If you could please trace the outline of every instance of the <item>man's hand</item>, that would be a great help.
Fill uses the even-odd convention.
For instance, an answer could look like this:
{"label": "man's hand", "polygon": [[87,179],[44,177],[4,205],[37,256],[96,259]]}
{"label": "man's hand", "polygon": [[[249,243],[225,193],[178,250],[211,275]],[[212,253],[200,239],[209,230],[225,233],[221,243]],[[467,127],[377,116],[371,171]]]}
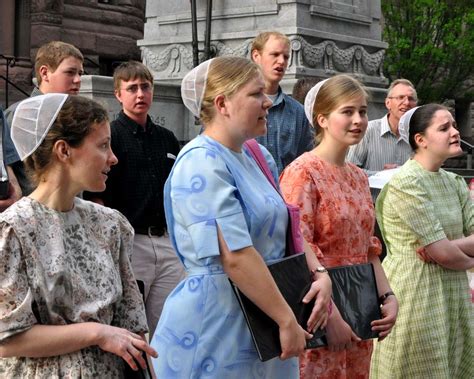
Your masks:
{"label": "man's hand", "polygon": [[387,164],[385,164],[383,168],[384,170],[397,168],[398,166],[397,164],[389,163]]}

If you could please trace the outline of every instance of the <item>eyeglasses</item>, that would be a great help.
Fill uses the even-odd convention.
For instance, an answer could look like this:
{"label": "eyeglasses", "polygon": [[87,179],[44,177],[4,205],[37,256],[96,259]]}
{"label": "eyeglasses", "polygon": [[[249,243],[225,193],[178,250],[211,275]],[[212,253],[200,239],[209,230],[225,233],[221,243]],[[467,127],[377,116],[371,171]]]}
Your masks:
{"label": "eyeglasses", "polygon": [[417,99],[411,96],[405,95],[400,95],[398,96],[391,96],[387,97],[390,99],[394,99],[398,101],[398,102],[402,102],[407,98],[410,103],[416,103],[417,101]]}
{"label": "eyeglasses", "polygon": [[151,92],[152,88],[152,85],[149,83],[142,83],[140,84],[134,84],[126,87],[126,88],[123,89],[129,93],[134,94],[138,93],[139,88],[143,93],[147,93]]}

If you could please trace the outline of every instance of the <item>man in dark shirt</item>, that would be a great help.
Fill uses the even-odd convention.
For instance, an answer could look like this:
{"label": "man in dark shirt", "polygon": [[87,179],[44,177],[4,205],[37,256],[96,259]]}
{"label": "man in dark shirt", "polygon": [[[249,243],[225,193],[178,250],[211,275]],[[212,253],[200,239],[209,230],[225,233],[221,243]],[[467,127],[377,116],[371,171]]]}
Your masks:
{"label": "man in dark shirt", "polygon": [[172,132],[158,125],[154,124],[148,114],[153,98],[153,77],[149,70],[142,63],[131,61],[119,65],[114,72],[114,86],[116,98],[122,105],[122,110],[116,119],[111,124],[111,147],[118,160],[118,164],[112,167],[107,182],[106,190],[101,193],[85,193],[84,197],[118,210],[125,215],[135,229],[134,249],[131,261],[136,279],[143,281],[145,285],[145,305],[151,338],[158,322],[165,299],[171,291],[184,276],[184,269],[173,248],[167,233],[163,202],[163,187],[179,151],[179,143]]}

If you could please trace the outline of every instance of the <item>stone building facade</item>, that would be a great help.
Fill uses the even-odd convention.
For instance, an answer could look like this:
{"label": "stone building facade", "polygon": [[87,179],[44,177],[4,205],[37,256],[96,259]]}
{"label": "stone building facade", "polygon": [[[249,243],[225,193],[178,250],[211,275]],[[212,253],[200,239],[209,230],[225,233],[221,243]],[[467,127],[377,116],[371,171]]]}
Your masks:
{"label": "stone building facade", "polygon": [[[143,37],[146,0],[1,0],[0,5],[0,75],[6,77],[6,63],[10,63],[8,74],[10,81],[28,93],[32,90],[33,65],[37,49],[43,44],[52,40],[59,40],[73,44],[81,50],[85,57],[84,65],[86,74],[111,75],[116,62],[131,59],[140,60],[140,52],[136,42]],[[10,84],[8,94],[9,104],[26,96]],[[6,107],[5,80],[0,77],[0,104]]]}

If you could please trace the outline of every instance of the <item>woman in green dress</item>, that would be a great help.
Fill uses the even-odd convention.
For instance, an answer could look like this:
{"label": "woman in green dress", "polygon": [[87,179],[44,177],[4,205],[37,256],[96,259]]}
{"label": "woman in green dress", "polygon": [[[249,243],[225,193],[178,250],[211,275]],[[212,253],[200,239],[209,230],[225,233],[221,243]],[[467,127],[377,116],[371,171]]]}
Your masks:
{"label": "woman in green dress", "polygon": [[474,267],[474,210],[464,178],[441,169],[445,160],[461,153],[459,132],[452,116],[445,107],[435,104],[429,104],[409,110],[401,119],[399,127],[402,138],[408,140],[414,151],[414,156],[401,169],[384,188],[377,201],[376,208],[378,220],[387,245],[388,253],[383,265],[391,286],[399,301],[399,315],[390,335],[384,341],[376,342],[371,367],[371,377],[387,379],[396,378],[463,378],[474,379],[474,317],[473,306],[470,301],[466,269]]}

